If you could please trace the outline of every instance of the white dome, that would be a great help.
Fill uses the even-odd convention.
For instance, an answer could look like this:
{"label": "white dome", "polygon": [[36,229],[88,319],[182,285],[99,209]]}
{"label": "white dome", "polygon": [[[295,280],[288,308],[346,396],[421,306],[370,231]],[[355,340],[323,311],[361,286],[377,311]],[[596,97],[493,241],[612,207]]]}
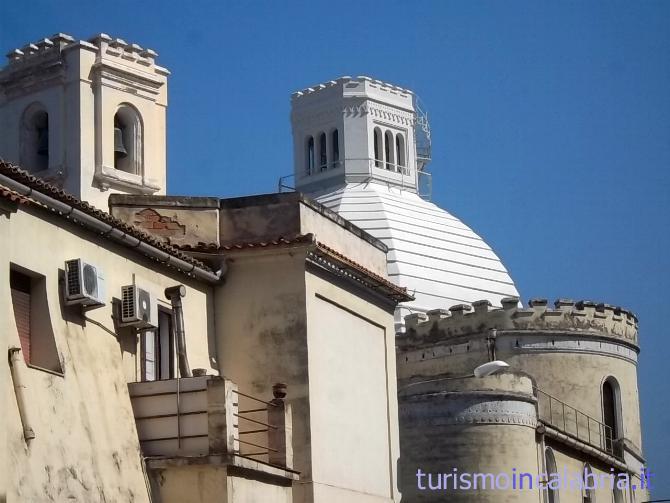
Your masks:
{"label": "white dome", "polygon": [[518,292],[504,265],[490,247],[471,229],[457,218],[434,204],[421,198],[414,192],[401,190],[374,183],[349,184],[314,196],[316,200],[382,241],[388,246],[388,271],[390,279],[400,286],[406,287],[415,297],[415,301],[403,304],[407,309],[401,309],[396,318],[417,311],[423,312],[439,308],[446,309],[454,305],[486,299],[498,307],[502,298],[510,296],[518,296]]}

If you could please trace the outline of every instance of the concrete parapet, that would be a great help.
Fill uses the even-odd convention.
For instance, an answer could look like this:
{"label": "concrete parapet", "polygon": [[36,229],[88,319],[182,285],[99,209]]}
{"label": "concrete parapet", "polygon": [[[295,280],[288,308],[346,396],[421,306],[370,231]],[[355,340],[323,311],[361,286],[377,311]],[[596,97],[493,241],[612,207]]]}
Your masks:
{"label": "concrete parapet", "polygon": [[322,83],[297,91],[292,94],[292,99],[297,99],[306,95],[310,95],[331,87],[346,83],[367,83],[376,89],[396,94],[412,95],[414,93],[411,90],[385,82],[366,76],[358,76],[356,77],[346,76],[341,77],[327,82]]}
{"label": "concrete parapet", "polygon": [[632,312],[621,307],[584,300],[576,302],[569,299],[559,299],[554,302],[554,308],[549,308],[547,299],[537,298],[531,299],[526,308],[521,307],[518,297],[509,297],[501,300],[502,308],[491,309],[491,304],[487,301],[475,301],[472,305],[460,304],[451,307],[448,312],[444,310],[435,310],[425,314],[413,314],[405,317],[406,333],[400,343],[424,339],[438,340],[446,337],[484,333],[491,330],[577,332],[601,335],[625,340],[636,345],[638,340],[638,319]]}
{"label": "concrete parapet", "polygon": [[86,41],[76,39],[68,34],[57,33],[50,37],[42,39],[11,51],[6,55],[9,64],[7,68],[16,69],[24,65],[31,65],[53,57],[58,58],[63,50],[79,46],[96,50],[101,56],[121,58],[127,62],[132,62],[147,67],[154,67],[157,54],[154,50],[142,47],[136,44],[127,42],[119,38],[113,38],[103,32],[90,38]]}

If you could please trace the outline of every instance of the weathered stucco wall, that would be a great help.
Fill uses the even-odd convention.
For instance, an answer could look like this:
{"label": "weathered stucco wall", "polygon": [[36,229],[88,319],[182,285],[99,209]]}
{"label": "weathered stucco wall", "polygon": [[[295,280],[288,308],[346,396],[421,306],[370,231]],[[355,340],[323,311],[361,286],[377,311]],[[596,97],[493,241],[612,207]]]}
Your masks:
{"label": "weathered stucco wall", "polygon": [[256,396],[268,396],[275,381],[288,383],[288,400],[293,406],[294,468],[302,473],[293,493],[295,502],[325,501],[392,501],[397,492],[393,485],[398,454],[392,307],[383,308],[357,290],[305,271],[305,249],[232,253],[225,284],[217,288],[215,306],[218,347],[222,373]]}
{"label": "weathered stucco wall", "polygon": [[310,476],[309,416],[308,351],[306,338],[305,305],[304,252],[299,250],[294,253],[276,254],[271,252],[251,255],[242,254],[230,258],[226,282],[215,290],[215,318],[218,354],[221,373],[238,384],[240,390],[264,398],[270,397],[273,383],[286,382],[288,391],[287,400],[293,408],[294,467],[304,476]]}
{"label": "weathered stucco wall", "polygon": [[219,223],[218,198],[197,197],[155,196],[132,196],[116,194],[110,196],[109,203],[110,213],[116,217],[162,239],[168,239],[172,243],[177,245],[186,244],[196,245],[200,243],[218,243],[219,237]]}
{"label": "weathered stucco wall", "polygon": [[[3,237],[3,252],[0,270],[0,331],[8,335],[7,346],[20,347],[10,295],[9,282],[10,264],[43,276],[49,311],[43,314],[52,328],[58,356],[62,363],[62,374],[26,367],[28,406],[36,437],[26,446],[11,378],[5,379],[3,387],[6,394],[9,495],[10,501],[149,501],[141,464],[136,430],[126,383],[137,379],[139,370],[135,337],[130,335],[115,336],[106,330],[114,330],[111,299],[120,297],[121,286],[132,283],[133,275],[147,283],[159,298],[165,287],[183,283],[187,289],[184,305],[190,366],[211,369],[208,336],[213,329],[207,299],[208,289],[175,272],[69,224],[43,213],[37,219],[29,208],[0,219],[0,233]],[[85,320],[77,309],[63,308],[60,300],[59,271],[63,269],[65,259],[82,258],[102,268],[106,281],[106,306],[85,313],[92,321]],[[3,363],[2,373],[8,377],[7,363]]]}
{"label": "weathered stucco wall", "polygon": [[152,474],[152,483],[160,497],[160,503],[258,503],[262,502],[275,503],[291,503],[291,487],[266,483],[244,477],[230,472],[227,466],[194,465],[174,467],[161,470]]}

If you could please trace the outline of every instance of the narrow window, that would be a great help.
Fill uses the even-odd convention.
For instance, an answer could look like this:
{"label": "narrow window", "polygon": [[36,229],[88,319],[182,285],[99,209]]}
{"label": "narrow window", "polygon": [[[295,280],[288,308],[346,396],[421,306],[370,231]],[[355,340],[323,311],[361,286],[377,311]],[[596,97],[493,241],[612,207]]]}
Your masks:
{"label": "narrow window", "polygon": [[598,482],[597,478],[593,472],[592,468],[587,464],[585,464],[583,472],[583,480],[584,484],[583,493],[583,503],[595,503],[595,488]]}
{"label": "narrow window", "polygon": [[381,168],[383,164],[382,153],[383,148],[382,145],[381,131],[379,128],[375,128],[373,133],[374,155],[375,162],[375,166]]}
{"label": "narrow window", "polygon": [[159,309],[158,318],[158,329],[145,332],[142,337],[141,343],[142,365],[142,381],[148,381],[170,379],[175,377],[175,351],[172,324],[172,320],[170,312]]}
{"label": "narrow window", "polygon": [[548,503],[559,503],[559,499],[558,490],[555,486],[556,482],[550,486],[549,483],[552,479],[551,475],[559,473],[558,472],[554,454],[552,448],[546,448],[545,453],[545,465],[548,479],[547,480],[548,483],[547,488],[547,499]]}
{"label": "narrow window", "polygon": [[340,154],[339,151],[339,134],[338,129],[334,129],[331,134],[332,154],[332,161],[333,167],[339,167]]}
{"label": "narrow window", "polygon": [[404,171],[402,168],[406,167],[405,154],[405,145],[404,138],[402,134],[396,134],[396,160],[400,171]]}
{"label": "narrow window", "polygon": [[34,103],[27,108],[24,112],[21,124],[20,139],[20,164],[27,169],[33,172],[39,172],[49,169],[49,156],[50,152],[49,137],[49,116],[42,105],[38,103]]}
{"label": "narrow window", "polygon": [[602,389],[603,411],[603,421],[606,427],[605,432],[605,444],[607,452],[614,452],[617,446],[616,442],[622,435],[622,431],[620,421],[621,416],[620,393],[619,384],[613,377],[609,377],[603,382]]}
{"label": "narrow window", "polygon": [[327,147],[326,134],[322,132],[319,137],[319,166],[321,171],[326,171],[328,166],[327,159]]}
{"label": "narrow window", "polygon": [[119,108],[114,117],[113,139],[114,159],[114,168],[131,174],[142,175],[142,127],[139,114],[136,110],[128,105],[124,105]]}
{"label": "narrow window", "polygon": [[31,297],[32,291],[31,282],[31,278],[16,271],[10,271],[10,288],[14,314],[22,351],[26,363],[31,364],[32,321],[31,314]]}
{"label": "narrow window", "polygon": [[28,274],[15,269],[10,269],[10,290],[15,322],[22,352],[26,363],[31,366],[56,372],[63,372],[55,341],[53,330],[51,324],[46,291],[46,277],[35,274]]}
{"label": "narrow window", "polygon": [[394,156],[393,135],[390,131],[385,131],[385,139],[384,144],[385,150],[385,154],[386,170],[395,170]]}
{"label": "narrow window", "polygon": [[310,136],[307,141],[306,156],[306,165],[305,174],[310,175],[314,172],[315,158],[315,154],[314,141],[313,137]]}
{"label": "narrow window", "polygon": [[613,497],[614,503],[624,503],[624,498],[623,493],[621,489],[615,488],[613,490]]}

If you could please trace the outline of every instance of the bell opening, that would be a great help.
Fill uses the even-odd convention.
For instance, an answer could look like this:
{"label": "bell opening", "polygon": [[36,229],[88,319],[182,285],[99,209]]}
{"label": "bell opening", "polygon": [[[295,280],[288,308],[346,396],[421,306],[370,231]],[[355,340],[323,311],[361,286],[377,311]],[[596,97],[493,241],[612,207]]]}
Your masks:
{"label": "bell opening", "polygon": [[124,129],[119,126],[115,126],[114,131],[114,150],[115,160],[126,158],[128,154],[124,144]]}

